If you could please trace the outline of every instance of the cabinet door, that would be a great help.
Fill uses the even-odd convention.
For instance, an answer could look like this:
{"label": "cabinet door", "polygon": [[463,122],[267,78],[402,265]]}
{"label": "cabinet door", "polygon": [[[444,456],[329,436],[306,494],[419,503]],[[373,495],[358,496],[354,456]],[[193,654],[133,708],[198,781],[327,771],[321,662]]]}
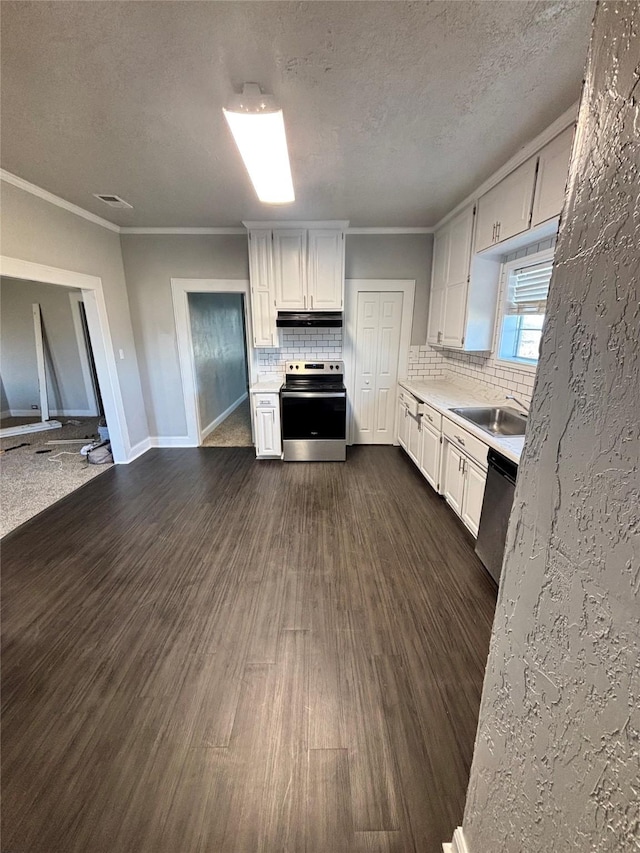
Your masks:
{"label": "cabinet door", "polygon": [[493,245],[496,240],[497,223],[498,217],[497,205],[498,199],[495,192],[501,184],[498,184],[495,188],[479,198],[477,205],[477,215],[474,252],[479,252]]}
{"label": "cabinet door", "polygon": [[465,479],[461,518],[474,537],[477,537],[487,476],[485,471],[469,459],[464,459],[464,465]]}
{"label": "cabinet door", "polygon": [[429,314],[427,336],[427,342],[431,344],[442,344],[443,313],[445,298],[445,288],[443,287],[431,291],[430,297]]}
{"label": "cabinet door", "polygon": [[537,158],[533,157],[520,166],[504,179],[500,183],[496,189],[500,189],[498,200],[498,219],[497,242],[502,242],[514,236],[527,230],[530,226]]}
{"label": "cabinet door", "polygon": [[276,314],[274,300],[272,258],[272,231],[267,229],[258,229],[249,231],[249,252],[251,291],[251,310],[254,347],[273,347],[277,344]]}
{"label": "cabinet door", "polygon": [[533,199],[537,157],[533,157],[512,172],[498,184],[479,199],[478,206],[478,219],[475,250],[480,251],[496,243],[502,242],[529,229]]}
{"label": "cabinet door", "polygon": [[469,276],[474,217],[474,207],[470,206],[449,223],[449,245],[448,249],[449,257],[446,281],[447,286],[467,281]]}
{"label": "cabinet door", "polygon": [[420,419],[409,415],[408,418],[409,423],[408,428],[408,441],[407,450],[409,455],[416,465],[419,465],[420,441],[421,434],[420,423]]}
{"label": "cabinet door", "polygon": [[468,283],[464,281],[453,285],[449,285],[445,288],[441,342],[444,346],[453,347],[462,347],[464,342],[464,335],[466,324],[467,288]]}
{"label": "cabinet door", "polygon": [[306,255],[306,231],[302,229],[280,229],[273,232],[273,250],[276,306],[278,310],[303,310],[308,309],[306,291],[305,259]]}
{"label": "cabinet door", "polygon": [[432,270],[432,276],[428,323],[427,338],[427,343],[438,344],[442,342],[442,325],[444,302],[444,290],[447,280],[449,257],[449,228],[446,226],[435,234]]}
{"label": "cabinet door", "polygon": [[331,229],[309,229],[308,234],[308,301],[307,308],[311,310],[342,310],[343,304],[344,278],[344,238],[342,230]]}
{"label": "cabinet door", "polygon": [[440,466],[441,458],[441,434],[425,424],[423,419],[421,434],[420,461],[419,466],[420,470],[432,487],[439,493]]}
{"label": "cabinet door", "polygon": [[559,216],[563,208],[574,130],[573,124],[542,149],[539,156],[538,170],[533,208],[532,226],[535,226],[555,216]]}
{"label": "cabinet door", "polygon": [[462,512],[462,506],[464,487],[464,465],[465,457],[451,444],[445,440],[444,445],[444,495],[447,501],[454,511],[460,516]]}
{"label": "cabinet door", "polygon": [[397,434],[399,443],[406,451],[408,448],[408,434],[410,417],[406,407],[403,403],[400,403],[398,409],[398,419]]}
{"label": "cabinet door", "polygon": [[258,457],[267,456],[279,456],[281,453],[281,443],[279,423],[279,415],[276,407],[256,407],[255,412],[256,436],[256,454]]}

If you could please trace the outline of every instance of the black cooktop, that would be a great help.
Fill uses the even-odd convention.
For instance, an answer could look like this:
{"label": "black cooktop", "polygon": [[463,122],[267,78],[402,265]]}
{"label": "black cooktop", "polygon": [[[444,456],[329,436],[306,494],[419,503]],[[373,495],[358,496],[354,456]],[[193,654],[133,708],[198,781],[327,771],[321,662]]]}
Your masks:
{"label": "black cooktop", "polygon": [[341,381],[336,381],[332,376],[329,381],[324,381],[320,378],[310,378],[296,377],[292,379],[287,378],[281,389],[287,391],[313,391],[338,392],[345,391],[345,384]]}

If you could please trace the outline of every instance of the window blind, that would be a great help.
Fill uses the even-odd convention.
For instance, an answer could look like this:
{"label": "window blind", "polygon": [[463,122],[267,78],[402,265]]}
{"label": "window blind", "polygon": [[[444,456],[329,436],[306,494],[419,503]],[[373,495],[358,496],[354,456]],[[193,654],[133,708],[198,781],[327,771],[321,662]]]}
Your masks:
{"label": "window blind", "polygon": [[505,312],[512,315],[533,314],[544,314],[546,310],[546,303],[552,270],[552,262],[549,261],[517,269],[511,274],[509,282],[509,296]]}

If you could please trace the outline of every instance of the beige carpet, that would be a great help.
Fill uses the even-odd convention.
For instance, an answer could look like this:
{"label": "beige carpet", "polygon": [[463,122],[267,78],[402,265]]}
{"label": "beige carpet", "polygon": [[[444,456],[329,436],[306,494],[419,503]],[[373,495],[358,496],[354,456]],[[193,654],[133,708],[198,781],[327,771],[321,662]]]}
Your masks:
{"label": "beige carpet", "polygon": [[[67,418],[61,417],[62,428],[0,439],[0,449],[6,450],[24,443],[28,445],[0,454],[0,537],[4,535],[107,469],[112,465],[89,465],[79,452],[81,447],[97,435],[98,418],[73,418],[81,422],[76,425],[66,424]],[[84,441],[71,445],[47,445],[47,441],[77,438]],[[38,455],[35,451],[45,449],[52,452]]]}
{"label": "beige carpet", "polygon": [[202,446],[207,447],[244,447],[253,445],[249,402],[248,398],[212,432],[204,440]]}

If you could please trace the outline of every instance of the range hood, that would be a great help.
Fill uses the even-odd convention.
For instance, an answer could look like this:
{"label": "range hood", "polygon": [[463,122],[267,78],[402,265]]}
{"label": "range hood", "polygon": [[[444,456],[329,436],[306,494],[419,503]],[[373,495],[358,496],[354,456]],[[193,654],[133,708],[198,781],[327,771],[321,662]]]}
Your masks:
{"label": "range hood", "polygon": [[276,324],[277,327],[292,328],[300,327],[329,328],[342,327],[343,323],[342,313],[333,311],[281,311],[277,313]]}

